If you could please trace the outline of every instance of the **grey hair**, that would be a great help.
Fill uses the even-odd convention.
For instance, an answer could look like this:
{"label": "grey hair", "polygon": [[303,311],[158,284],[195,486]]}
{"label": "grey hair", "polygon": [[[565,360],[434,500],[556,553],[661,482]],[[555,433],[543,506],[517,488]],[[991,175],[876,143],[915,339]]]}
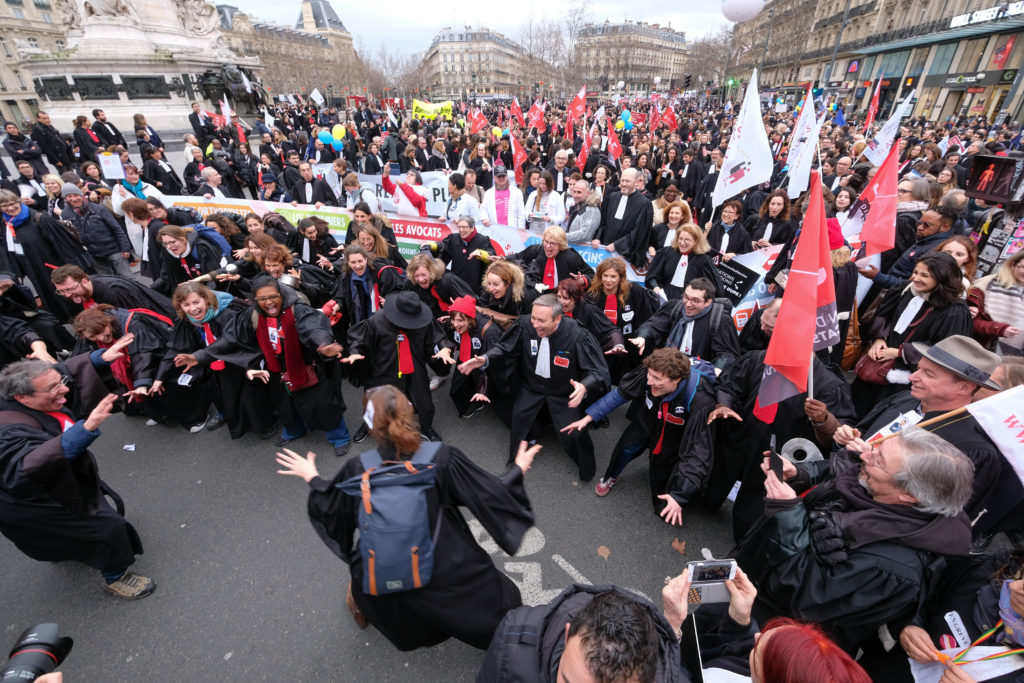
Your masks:
{"label": "grey hair", "polygon": [[940,206],[948,207],[960,211],[963,209],[968,200],[965,191],[962,189],[957,188],[949,191],[940,201]]}
{"label": "grey hair", "polygon": [[202,170],[201,174],[203,179],[208,179],[214,174],[219,172],[217,169],[211,166],[207,166]]}
{"label": "grey hair", "polygon": [[472,228],[475,227],[475,219],[470,215],[462,215],[457,218],[456,223],[464,222],[468,224],[468,227]]}
{"label": "grey hair", "polygon": [[953,517],[960,513],[971,497],[974,477],[974,464],[958,448],[935,434],[916,427],[907,427],[894,440],[901,446],[904,457],[903,466],[899,472],[892,474],[894,483],[918,500],[915,507],[923,512],[949,517]]}
{"label": "grey hair", "polygon": [[910,191],[914,201],[921,201],[926,203],[930,203],[931,195],[930,184],[925,178],[915,178],[913,179],[904,179],[911,184]]}
{"label": "grey hair", "polygon": [[550,308],[552,312],[553,317],[561,316],[564,313],[562,307],[556,295],[552,293],[547,293],[540,296],[533,302],[533,306],[541,306]]}
{"label": "grey hair", "polygon": [[24,359],[11,364],[0,371],[0,400],[14,400],[15,396],[33,394],[36,390],[32,380],[54,369],[51,363],[41,360],[32,360]]}

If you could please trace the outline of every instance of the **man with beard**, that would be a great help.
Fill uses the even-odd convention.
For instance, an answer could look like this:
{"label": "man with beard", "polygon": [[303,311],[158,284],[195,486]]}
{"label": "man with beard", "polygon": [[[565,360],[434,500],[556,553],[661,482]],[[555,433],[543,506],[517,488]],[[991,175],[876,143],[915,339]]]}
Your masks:
{"label": "man with beard", "polygon": [[114,275],[90,275],[76,265],[62,265],[51,273],[51,280],[57,293],[78,305],[74,309],[75,314],[98,304],[107,304],[124,309],[148,309],[172,318],[177,316],[169,298],[153,289],[145,286],[135,280]]}
{"label": "man with beard", "polygon": [[105,112],[99,109],[94,109],[92,113],[95,120],[91,128],[99,138],[103,147],[109,147],[113,145],[118,145],[127,148],[128,144],[122,134],[114,124],[108,121]]}
{"label": "man with beard", "polygon": [[650,235],[653,224],[653,208],[651,200],[637,193],[638,185],[643,184],[638,170],[630,168],[623,171],[620,180],[619,191],[607,193],[603,201],[601,226],[591,244],[595,249],[604,245],[608,251],[616,253],[636,267],[646,266],[647,258],[647,248],[650,242]]}

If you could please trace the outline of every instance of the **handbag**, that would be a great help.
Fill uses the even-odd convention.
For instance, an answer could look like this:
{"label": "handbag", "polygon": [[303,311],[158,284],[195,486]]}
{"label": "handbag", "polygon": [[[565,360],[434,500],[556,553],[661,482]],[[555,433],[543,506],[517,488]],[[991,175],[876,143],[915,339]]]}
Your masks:
{"label": "handbag", "polygon": [[[866,383],[885,386],[889,384],[888,373],[895,366],[896,358],[884,361],[878,361],[871,359],[867,350],[860,357],[855,366],[855,373],[857,377]],[[909,332],[902,342],[904,344],[908,343],[920,324],[933,309],[928,308],[918,320],[910,326]],[[845,350],[844,352],[844,363],[845,361]]]}
{"label": "handbag", "polygon": [[841,364],[842,369],[847,370],[853,369],[857,364],[862,351],[863,341],[860,332],[860,323],[856,305],[854,305],[850,313],[850,321],[847,332]]}

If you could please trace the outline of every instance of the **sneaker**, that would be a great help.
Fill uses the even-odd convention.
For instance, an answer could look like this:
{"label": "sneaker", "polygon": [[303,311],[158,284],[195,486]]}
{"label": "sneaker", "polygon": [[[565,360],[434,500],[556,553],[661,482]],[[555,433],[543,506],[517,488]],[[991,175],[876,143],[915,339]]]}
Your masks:
{"label": "sneaker", "polygon": [[160,422],[152,418],[148,418],[145,423],[145,426],[150,427],[156,426],[156,425],[160,424]]}
{"label": "sneaker", "polygon": [[441,437],[436,431],[431,428],[421,429],[421,438],[425,441],[431,441],[438,442],[443,441]]}
{"label": "sneaker", "polygon": [[226,424],[226,420],[221,416],[215,414],[208,419],[205,425],[206,431],[213,431],[218,429]]}
{"label": "sneaker", "polygon": [[430,379],[429,385],[430,391],[436,391],[444,381],[444,378],[439,376],[435,376]]}
{"label": "sneaker", "polygon": [[116,581],[105,586],[104,591],[117,597],[128,600],[134,600],[146,597],[152,593],[156,589],[156,584],[152,579],[135,574],[130,571],[126,571],[122,577]]}
{"label": "sneaker", "polygon": [[603,477],[595,487],[595,494],[600,497],[604,497],[609,493],[611,488],[616,484],[617,480],[616,478],[603,479]]}
{"label": "sneaker", "polygon": [[346,443],[342,445],[338,445],[334,446],[334,456],[339,457],[345,456],[350,450],[351,443]]}
{"label": "sneaker", "polygon": [[463,411],[459,413],[459,417],[466,419],[471,418],[485,408],[485,406],[482,402],[480,403],[475,403],[471,404],[468,408]]}
{"label": "sneaker", "polygon": [[365,422],[361,422],[360,426],[356,433],[355,433],[353,437],[353,442],[360,443],[366,439],[369,434],[369,429]]}
{"label": "sneaker", "polygon": [[196,434],[204,430],[207,426],[207,422],[205,421],[192,426],[189,429],[190,434]]}

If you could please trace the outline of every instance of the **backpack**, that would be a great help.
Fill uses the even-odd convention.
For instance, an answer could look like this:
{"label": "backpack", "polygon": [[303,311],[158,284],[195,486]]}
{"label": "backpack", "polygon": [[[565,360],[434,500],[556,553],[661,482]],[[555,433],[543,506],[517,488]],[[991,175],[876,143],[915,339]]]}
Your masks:
{"label": "backpack", "polygon": [[365,471],[336,485],[343,493],[362,499],[359,508],[359,543],[363,572],[362,590],[365,594],[375,596],[421,588],[430,582],[433,568],[434,546],[438,537],[443,513],[439,511],[431,534],[426,492],[435,486],[436,468],[433,460],[442,445],[438,442],[425,442],[408,461],[383,461],[375,449],[359,455]]}
{"label": "backpack", "polygon": [[[221,254],[223,259],[230,259],[232,256],[232,250],[229,242],[217,230],[202,223],[198,223],[189,226],[196,232],[197,238],[202,239],[215,246]],[[196,245],[193,248],[193,257],[198,262],[199,258]]]}

